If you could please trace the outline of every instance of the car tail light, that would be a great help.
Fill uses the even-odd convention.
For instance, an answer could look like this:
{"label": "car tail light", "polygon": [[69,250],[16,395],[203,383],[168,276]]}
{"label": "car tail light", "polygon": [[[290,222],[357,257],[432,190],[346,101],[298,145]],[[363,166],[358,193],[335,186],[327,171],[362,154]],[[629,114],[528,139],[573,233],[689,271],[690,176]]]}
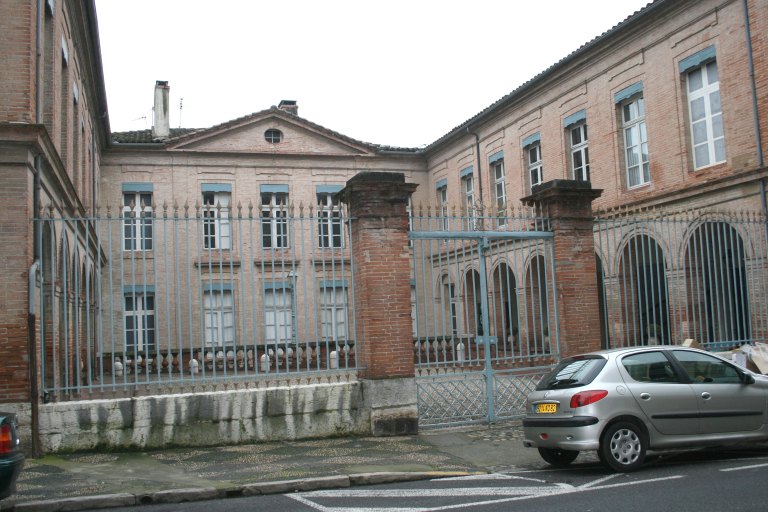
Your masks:
{"label": "car tail light", "polygon": [[577,393],[571,397],[570,406],[573,409],[594,403],[602,399],[608,395],[608,390],[591,390]]}
{"label": "car tail light", "polygon": [[15,448],[12,430],[10,425],[2,425],[0,428],[0,454],[9,453]]}

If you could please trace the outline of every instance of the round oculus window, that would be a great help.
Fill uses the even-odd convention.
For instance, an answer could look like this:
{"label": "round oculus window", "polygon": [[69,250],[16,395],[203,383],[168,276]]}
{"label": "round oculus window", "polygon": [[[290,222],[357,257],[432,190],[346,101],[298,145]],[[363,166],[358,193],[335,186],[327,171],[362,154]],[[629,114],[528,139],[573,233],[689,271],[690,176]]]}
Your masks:
{"label": "round oculus window", "polygon": [[283,135],[281,131],[276,129],[268,129],[264,135],[266,141],[272,144],[276,144],[282,142]]}

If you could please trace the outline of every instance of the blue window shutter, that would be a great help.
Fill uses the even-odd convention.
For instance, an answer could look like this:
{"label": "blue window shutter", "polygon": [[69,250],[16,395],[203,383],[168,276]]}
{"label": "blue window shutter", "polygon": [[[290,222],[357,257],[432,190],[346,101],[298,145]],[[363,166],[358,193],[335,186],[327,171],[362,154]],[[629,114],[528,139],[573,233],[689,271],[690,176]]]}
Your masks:
{"label": "blue window shutter", "polygon": [[435,188],[437,189],[446,188],[447,186],[447,179],[442,179],[438,181],[437,180]]}
{"label": "blue window shutter", "polygon": [[643,90],[643,86],[642,82],[637,82],[621,90],[614,94],[614,103],[618,104],[642,92]]}
{"label": "blue window shutter", "polygon": [[709,61],[715,60],[716,54],[715,47],[714,45],[706,48],[680,61],[679,68],[680,73],[685,73],[694,69]]}
{"label": "blue window shutter", "polygon": [[122,189],[123,193],[153,193],[153,183],[122,183]]}
{"label": "blue window shutter", "polygon": [[541,133],[537,132],[523,139],[522,143],[522,147],[526,147],[540,142],[540,134]]}
{"label": "blue window shutter", "polygon": [[224,291],[233,291],[234,287],[232,282],[227,281],[213,282],[207,281],[203,283],[203,290],[207,292]]}
{"label": "blue window shutter", "polygon": [[260,184],[260,193],[289,193],[289,186],[286,184]]}
{"label": "blue window shutter", "polygon": [[265,291],[272,290],[292,289],[294,287],[290,281],[268,281],[263,283],[263,287]]}
{"label": "blue window shutter", "polygon": [[316,193],[331,193],[331,194],[340,192],[343,188],[343,185],[316,185]]}
{"label": "blue window shutter", "polygon": [[320,282],[320,288],[344,288],[348,287],[347,281],[342,279],[343,280],[324,280]]}
{"label": "blue window shutter", "polygon": [[489,159],[489,163],[492,164],[498,161],[503,159],[503,151],[498,151],[490,156]]}
{"label": "blue window shutter", "polygon": [[582,122],[586,120],[586,110],[582,108],[582,110],[570,115],[565,118],[563,124],[564,128],[567,128],[576,124]]}
{"label": "blue window shutter", "polygon": [[201,189],[203,193],[209,192],[218,193],[222,193],[222,192],[231,194],[232,190],[232,184],[227,184],[219,183],[217,184],[205,183],[201,185]]}
{"label": "blue window shutter", "polygon": [[469,175],[473,174],[473,166],[470,166],[460,171],[460,177],[463,178]]}
{"label": "blue window shutter", "polygon": [[155,285],[123,285],[123,295],[127,296],[128,295],[153,293],[154,295],[155,291]]}

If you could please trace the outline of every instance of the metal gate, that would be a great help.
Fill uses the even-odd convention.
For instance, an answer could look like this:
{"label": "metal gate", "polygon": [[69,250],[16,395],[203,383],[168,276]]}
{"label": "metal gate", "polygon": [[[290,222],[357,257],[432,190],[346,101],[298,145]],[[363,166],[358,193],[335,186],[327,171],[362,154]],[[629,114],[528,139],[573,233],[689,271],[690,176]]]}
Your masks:
{"label": "metal gate", "polygon": [[552,237],[547,219],[533,214],[530,209],[519,209],[516,216],[492,216],[474,215],[448,216],[412,215],[413,223],[409,236],[412,246],[412,306],[419,417],[420,427],[460,424],[518,418],[524,414],[526,397],[541,376],[560,357]]}

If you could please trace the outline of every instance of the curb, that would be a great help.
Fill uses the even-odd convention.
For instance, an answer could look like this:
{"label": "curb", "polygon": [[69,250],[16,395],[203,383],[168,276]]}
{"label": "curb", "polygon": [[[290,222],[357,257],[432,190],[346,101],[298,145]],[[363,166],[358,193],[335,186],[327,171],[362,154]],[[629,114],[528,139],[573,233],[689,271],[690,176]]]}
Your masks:
{"label": "curb", "polygon": [[0,510],[10,512],[70,512],[84,510],[132,506],[178,503],[240,497],[310,491],[341,488],[356,486],[392,483],[471,475],[485,472],[465,472],[432,471],[428,472],[388,472],[362,473],[346,475],[266,482],[262,482],[222,488],[193,488],[164,490],[146,494],[135,494],[125,493],[89,496],[17,503],[7,508],[0,503]]}

